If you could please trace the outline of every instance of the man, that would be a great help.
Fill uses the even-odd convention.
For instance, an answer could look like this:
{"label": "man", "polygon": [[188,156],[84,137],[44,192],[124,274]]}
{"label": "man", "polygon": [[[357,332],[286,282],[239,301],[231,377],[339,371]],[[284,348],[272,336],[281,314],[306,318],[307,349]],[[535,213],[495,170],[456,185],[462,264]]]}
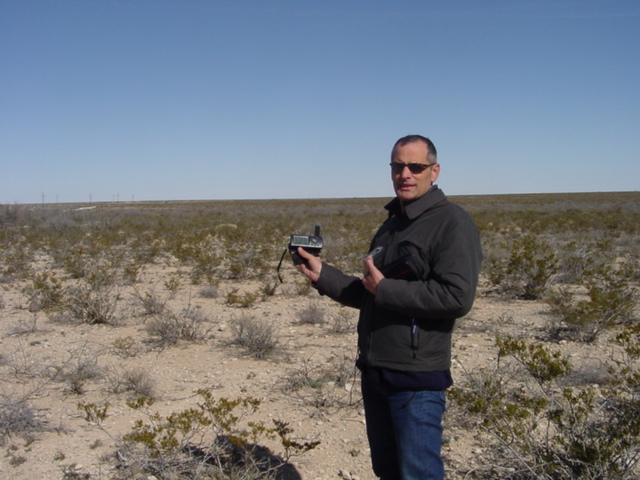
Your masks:
{"label": "man", "polygon": [[373,471],[383,480],[411,480],[444,479],[444,468],[440,452],[442,440],[442,417],[445,410],[445,390],[451,386],[451,338],[455,320],[469,313],[474,300],[482,255],[476,226],[468,214],[460,207],[448,201],[442,191],[434,184],[440,173],[436,149],[429,139],[418,134],[400,138],[393,147],[391,157],[391,175],[396,196],[386,207],[390,215],[372,239],[362,278],[347,275],[300,248],[298,252],[305,260],[300,269],[321,293],[343,304],[360,309],[357,365],[362,373],[362,390]]}

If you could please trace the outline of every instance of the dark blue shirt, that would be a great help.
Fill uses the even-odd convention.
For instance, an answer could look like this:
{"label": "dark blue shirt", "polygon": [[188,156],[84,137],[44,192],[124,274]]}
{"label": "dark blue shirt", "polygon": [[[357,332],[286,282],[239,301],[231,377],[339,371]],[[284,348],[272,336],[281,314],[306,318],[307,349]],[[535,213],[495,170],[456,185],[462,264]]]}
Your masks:
{"label": "dark blue shirt", "polygon": [[384,368],[372,367],[364,365],[359,361],[355,362],[361,371],[376,372],[384,383],[390,387],[395,389],[402,390],[418,391],[422,390],[439,391],[445,390],[453,385],[453,381],[450,369],[441,371],[425,372],[401,371]]}

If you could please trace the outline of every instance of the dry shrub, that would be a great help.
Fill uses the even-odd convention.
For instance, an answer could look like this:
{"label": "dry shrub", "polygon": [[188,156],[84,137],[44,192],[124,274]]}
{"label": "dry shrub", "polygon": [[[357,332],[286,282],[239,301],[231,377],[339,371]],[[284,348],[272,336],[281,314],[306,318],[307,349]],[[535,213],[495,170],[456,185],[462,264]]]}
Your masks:
{"label": "dry shrub", "polygon": [[210,328],[205,328],[205,324],[208,323],[208,318],[200,311],[189,306],[177,313],[168,308],[164,308],[161,312],[153,316],[146,324],[146,330],[153,342],[161,346],[174,345],[180,340],[193,341],[201,341],[207,338],[210,332]]}
{"label": "dry shrub", "polygon": [[143,293],[134,288],[134,295],[143,308],[143,315],[153,315],[162,313],[166,306],[167,299],[161,299],[154,289],[150,289]]}
{"label": "dry shrub", "polygon": [[208,285],[201,288],[198,293],[200,297],[204,298],[213,299],[218,298],[219,296],[219,292],[218,288],[214,285]]}
{"label": "dry shrub", "polygon": [[120,323],[120,319],[117,315],[117,302],[119,299],[119,295],[116,289],[111,286],[97,289],[90,288],[86,285],[81,285],[67,288],[65,306],[71,316],[82,323],[116,325]]}
{"label": "dry shrub", "polygon": [[110,392],[117,394],[129,392],[138,397],[142,396],[151,398],[155,398],[155,382],[144,369],[125,369],[121,370],[116,368],[108,368],[106,374],[106,378]]}
{"label": "dry shrub", "polygon": [[35,409],[24,400],[14,400],[10,398],[2,396],[0,400],[0,445],[4,444],[5,439],[13,435],[26,436],[30,436],[38,432],[46,430],[46,424],[40,417]]}
{"label": "dry shrub", "polygon": [[117,338],[113,341],[111,348],[112,353],[117,356],[121,358],[132,358],[137,356],[142,350],[135,338],[130,336]]}
{"label": "dry shrub", "polygon": [[79,395],[84,394],[87,381],[99,379],[103,376],[103,371],[99,366],[96,358],[79,358],[74,361],[69,363],[58,369],[55,375],[56,379],[67,384],[67,392]]}
{"label": "dry shrub", "polygon": [[354,333],[356,330],[356,323],[355,316],[352,309],[347,309],[346,307],[339,310],[336,314],[331,316],[329,329],[330,333],[339,335],[343,334]]}
{"label": "dry shrub", "polygon": [[338,408],[351,404],[352,397],[351,393],[358,376],[354,359],[347,356],[336,355],[314,364],[310,359],[303,359],[295,363],[294,367],[290,368],[278,383],[280,391],[288,395],[293,394],[305,404],[315,409],[322,414],[333,408]]}
{"label": "dry shrub", "polygon": [[247,355],[251,356],[258,359],[262,359],[270,355],[275,349],[278,343],[275,327],[266,321],[259,321],[250,316],[243,316],[234,318],[230,322],[233,334],[232,343],[241,346]]}
{"label": "dry shrub", "polygon": [[325,314],[325,310],[321,306],[316,303],[313,303],[298,313],[298,320],[300,324],[321,325],[326,323]]}

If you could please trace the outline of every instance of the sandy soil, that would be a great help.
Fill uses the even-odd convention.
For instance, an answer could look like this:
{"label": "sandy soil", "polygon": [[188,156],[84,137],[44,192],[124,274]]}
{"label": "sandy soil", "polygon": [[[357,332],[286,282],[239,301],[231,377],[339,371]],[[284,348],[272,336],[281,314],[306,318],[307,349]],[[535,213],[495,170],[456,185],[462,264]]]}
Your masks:
{"label": "sandy soil", "polygon": [[[53,322],[44,311],[31,312],[20,281],[0,285],[0,390],[4,401],[27,397],[49,429],[30,438],[16,436],[4,437],[0,459],[0,479],[62,479],[65,471],[78,473],[75,478],[109,478],[113,464],[103,460],[115,450],[115,438],[130,431],[134,420],[141,415],[126,406],[129,393],[113,393],[113,378],[123,371],[142,370],[152,381],[157,401],[153,409],[164,414],[190,407],[198,401],[195,389],[210,388],[216,397],[234,398],[252,396],[262,400],[257,418],[267,421],[272,418],[288,421],[298,441],[320,441],[318,448],[292,460],[304,480],[352,479],[373,480],[357,379],[353,378],[343,386],[327,383],[320,389],[286,390],[287,382],[306,365],[314,373],[331,366],[352,365],[356,342],[355,333],[334,333],[331,320],[346,315],[355,326],[356,312],[342,308],[313,292],[304,296],[296,295],[298,274],[290,268],[275,295],[246,309],[226,304],[226,293],[235,288],[257,290],[258,284],[229,282],[220,284],[217,298],[204,298],[186,278],[172,298],[162,285],[178,267],[158,265],[146,268],[134,285],[118,287],[118,314],[123,321],[117,326]],[[505,300],[481,290],[472,313],[462,321],[455,337],[454,379],[461,379],[469,372],[492,364],[495,359],[494,337],[497,332],[533,336],[545,327],[547,311],[543,303]],[[149,319],[134,291],[155,291],[175,312],[186,306],[201,312],[208,335],[200,342],[180,341],[177,345],[160,348],[151,346],[146,328]],[[485,446],[450,413],[445,420],[447,441],[444,449],[449,479],[461,479],[469,469],[482,465]],[[279,342],[276,354],[261,361],[246,356],[241,348],[229,344],[233,319],[247,314],[276,326]],[[93,358],[103,376],[85,382],[80,393],[72,393],[68,382],[51,381],[51,371]],[[109,403],[109,416],[101,429],[86,422],[77,407],[78,402]],[[327,321],[322,325],[302,324],[298,313],[312,305],[321,307]],[[585,353],[578,345],[564,345],[584,365],[597,356],[600,346]],[[128,358],[114,346],[127,344]],[[277,454],[278,442],[265,441]]]}

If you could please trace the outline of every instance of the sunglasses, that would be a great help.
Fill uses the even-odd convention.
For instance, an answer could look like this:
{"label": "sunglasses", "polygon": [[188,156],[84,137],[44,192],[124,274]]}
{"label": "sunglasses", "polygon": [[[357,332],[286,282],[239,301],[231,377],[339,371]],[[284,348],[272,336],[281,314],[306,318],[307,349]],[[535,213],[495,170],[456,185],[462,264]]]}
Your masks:
{"label": "sunglasses", "polygon": [[431,164],[413,163],[390,162],[392,173],[397,174],[401,173],[406,166],[412,174],[417,174],[421,173],[431,166],[435,165],[435,163]]}

